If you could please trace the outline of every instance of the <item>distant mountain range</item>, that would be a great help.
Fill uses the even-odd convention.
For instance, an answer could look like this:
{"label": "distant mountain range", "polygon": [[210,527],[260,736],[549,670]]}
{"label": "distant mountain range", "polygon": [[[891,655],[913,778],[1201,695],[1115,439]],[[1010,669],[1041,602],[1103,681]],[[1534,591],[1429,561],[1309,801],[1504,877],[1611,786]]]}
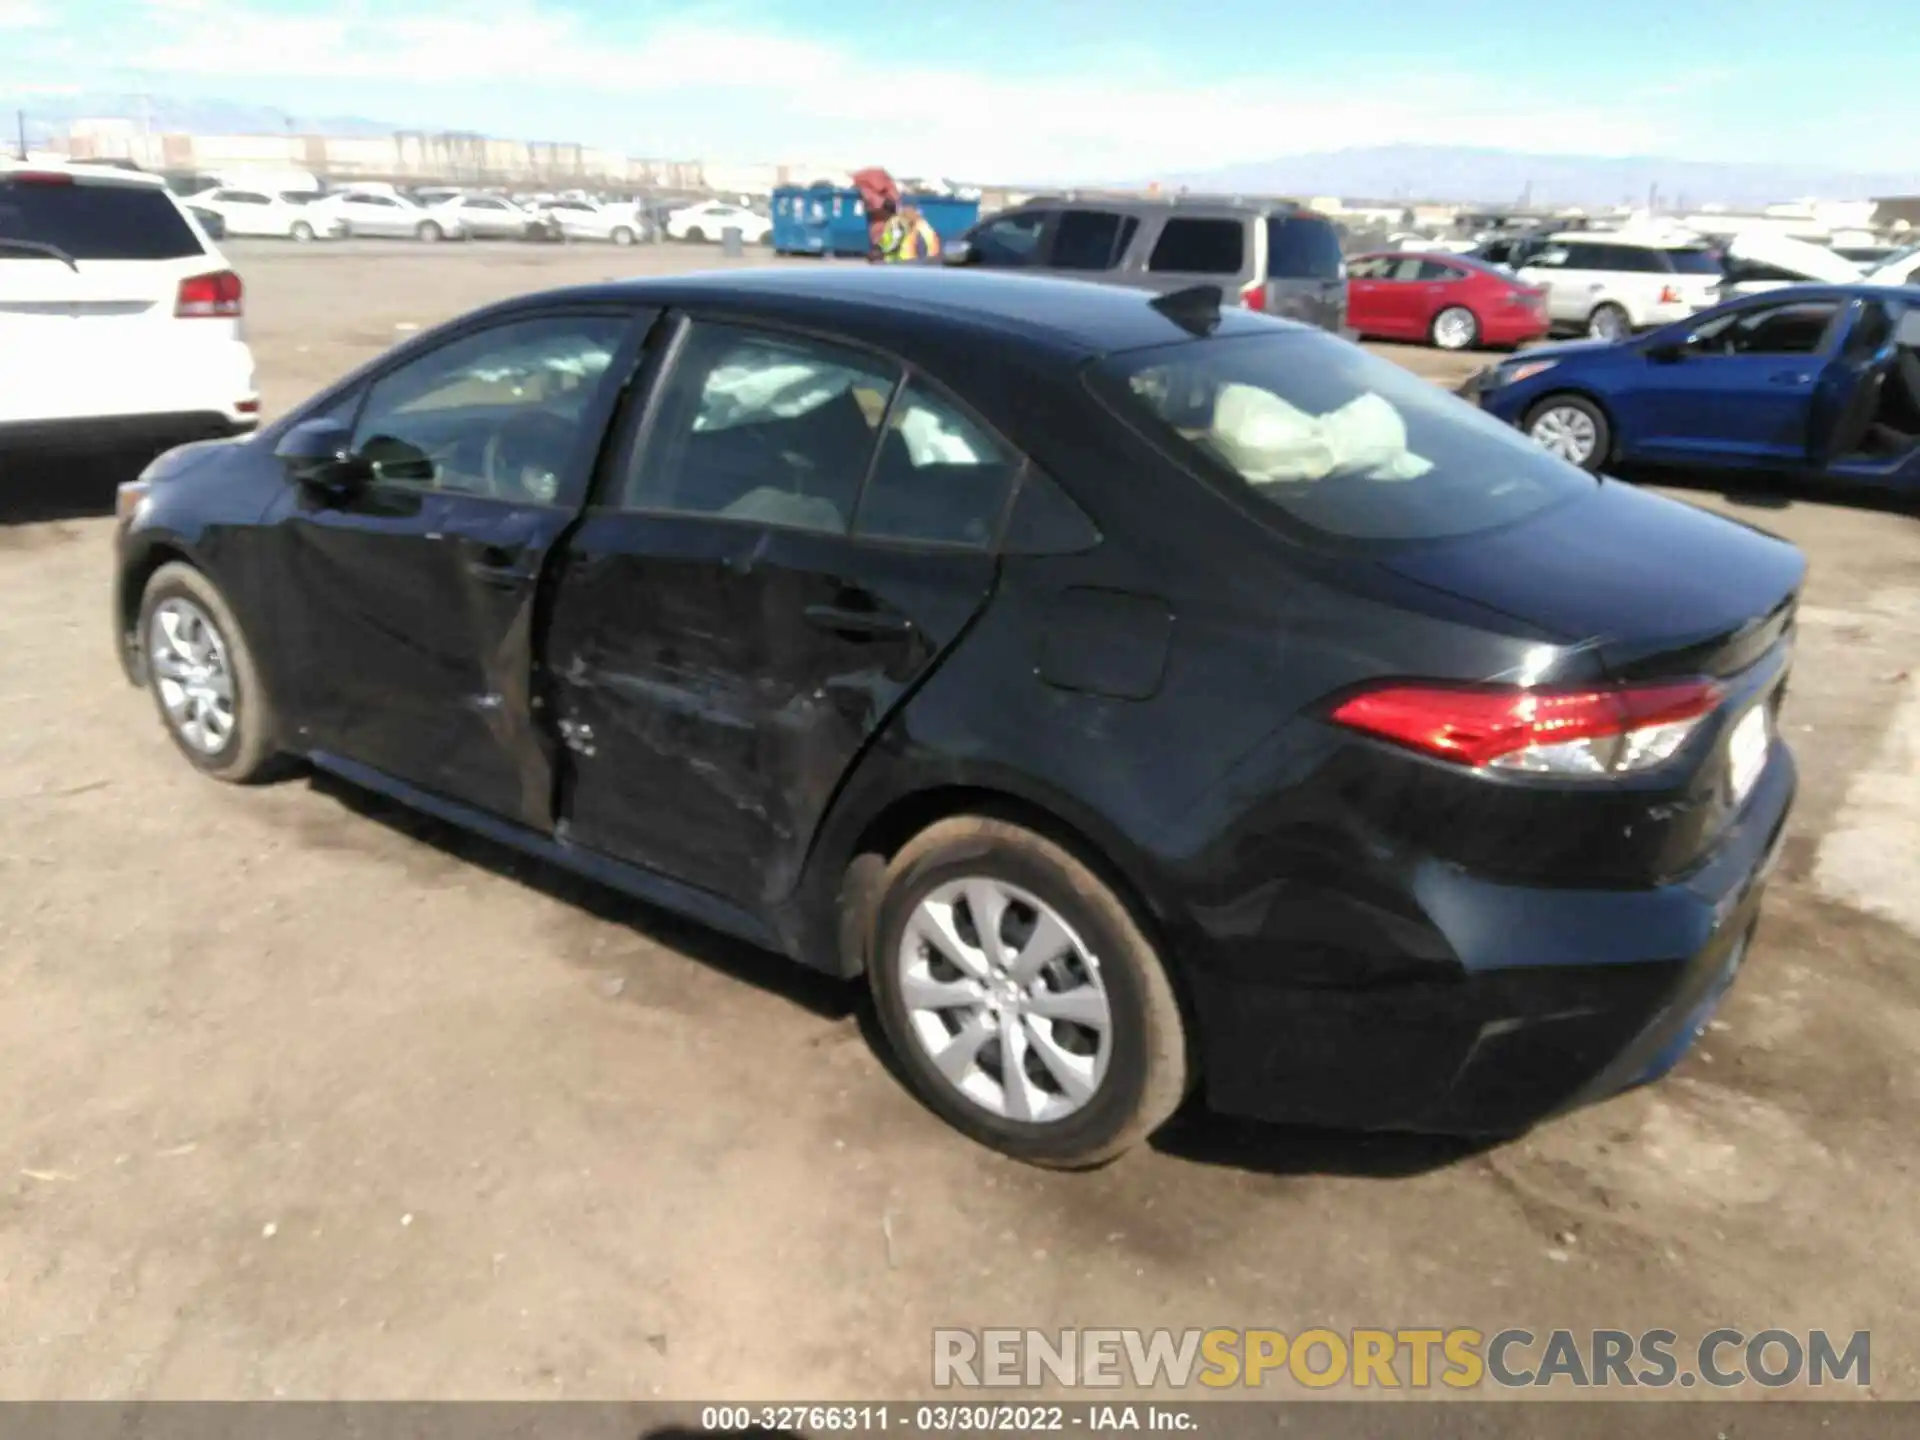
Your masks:
{"label": "distant mountain range", "polygon": [[[36,144],[66,133],[73,120],[96,118],[120,118],[147,125],[154,133],[221,134],[318,134],[350,138],[387,136],[407,127],[362,117],[308,114],[269,106],[212,99],[195,99],[127,93],[93,92],[70,95],[11,96],[0,87],[0,105],[25,111],[28,142]],[[11,122],[4,127],[6,140],[13,139]]]}
{"label": "distant mountain range", "polygon": [[[1405,143],[1278,157],[1269,160],[1126,181],[1217,192],[1461,203],[1605,206],[1647,203],[1651,193],[1665,207],[1720,203],[1745,207],[1809,197],[1837,200],[1920,194],[1920,171],[1876,172],[1747,161],[1712,162],[1653,157],[1606,158]],[[153,131],[206,134],[320,134],[344,137],[383,137],[407,126],[364,117],[302,113],[275,107],[213,99],[101,92],[13,97],[0,87],[0,106],[25,106],[29,142],[42,143],[83,117],[122,117],[148,124]]]}
{"label": "distant mountain range", "polygon": [[1920,171],[1874,172],[1750,161],[1710,162],[1654,157],[1605,158],[1445,146],[1389,145],[1297,155],[1158,178],[1161,184],[1215,192],[1388,200],[1433,200],[1469,203],[1604,206],[1648,203],[1651,192],[1663,207],[1721,204],[1748,206],[1805,198],[1848,200],[1920,194]]}

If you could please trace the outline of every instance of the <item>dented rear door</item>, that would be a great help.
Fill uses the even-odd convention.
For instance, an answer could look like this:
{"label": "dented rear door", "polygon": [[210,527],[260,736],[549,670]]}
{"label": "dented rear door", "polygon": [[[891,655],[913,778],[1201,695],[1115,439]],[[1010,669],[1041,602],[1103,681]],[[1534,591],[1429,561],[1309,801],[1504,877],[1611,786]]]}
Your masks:
{"label": "dented rear door", "polygon": [[760,905],[788,893],[819,819],[843,776],[895,708],[958,639],[992,592],[996,563],[986,551],[906,546],[704,516],[603,512],[591,514],[567,543],[546,646],[564,755],[560,804],[568,839],[745,904]]}

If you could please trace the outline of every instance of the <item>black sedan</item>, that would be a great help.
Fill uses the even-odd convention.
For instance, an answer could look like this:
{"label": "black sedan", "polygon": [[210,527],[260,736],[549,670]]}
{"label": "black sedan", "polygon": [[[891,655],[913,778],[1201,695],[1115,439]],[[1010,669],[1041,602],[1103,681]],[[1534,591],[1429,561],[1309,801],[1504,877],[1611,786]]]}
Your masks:
{"label": "black sedan", "polygon": [[1775,727],[1804,562],[1765,533],[1584,473],[1472,407],[1328,334],[1228,306],[1206,288],[1153,298],[1122,289],[915,266],[617,282],[512,300],[414,338],[248,439],[172,450],[123,492],[113,624],[123,661],[188,761],[216,779],[253,781],[292,757],[835,974],[868,976],[884,1030],[925,1103],[977,1139],[1038,1163],[1088,1165],[1147,1137],[1193,1092],[1219,1110],[1278,1120],[1500,1134],[1662,1073],[1698,1031],[1743,958],[1796,777]]}

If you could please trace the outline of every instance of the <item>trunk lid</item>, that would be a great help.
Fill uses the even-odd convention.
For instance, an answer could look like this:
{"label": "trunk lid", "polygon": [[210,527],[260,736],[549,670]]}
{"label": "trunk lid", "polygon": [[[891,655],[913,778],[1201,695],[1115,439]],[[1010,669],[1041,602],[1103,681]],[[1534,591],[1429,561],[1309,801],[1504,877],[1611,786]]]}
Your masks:
{"label": "trunk lid", "polygon": [[1422,585],[1522,621],[1558,637],[1562,644],[1589,649],[1610,675],[1623,680],[1682,674],[1724,676],[1743,670],[1772,646],[1791,625],[1793,602],[1805,575],[1805,559],[1796,547],[1757,529],[1618,482],[1603,481],[1589,494],[1501,529],[1402,548],[1383,562],[1388,570]]}

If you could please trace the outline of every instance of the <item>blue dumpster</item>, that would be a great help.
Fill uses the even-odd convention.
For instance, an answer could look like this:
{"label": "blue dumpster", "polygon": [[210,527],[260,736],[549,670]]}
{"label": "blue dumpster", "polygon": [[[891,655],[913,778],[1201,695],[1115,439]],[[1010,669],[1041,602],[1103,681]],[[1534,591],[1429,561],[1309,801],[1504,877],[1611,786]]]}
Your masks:
{"label": "blue dumpster", "polygon": [[[773,191],[771,246],[778,254],[862,257],[868,252],[868,232],[864,207],[857,189],[845,188],[784,186]],[[940,195],[907,194],[902,202],[917,206],[945,244],[958,237],[978,220],[979,202]]]}

